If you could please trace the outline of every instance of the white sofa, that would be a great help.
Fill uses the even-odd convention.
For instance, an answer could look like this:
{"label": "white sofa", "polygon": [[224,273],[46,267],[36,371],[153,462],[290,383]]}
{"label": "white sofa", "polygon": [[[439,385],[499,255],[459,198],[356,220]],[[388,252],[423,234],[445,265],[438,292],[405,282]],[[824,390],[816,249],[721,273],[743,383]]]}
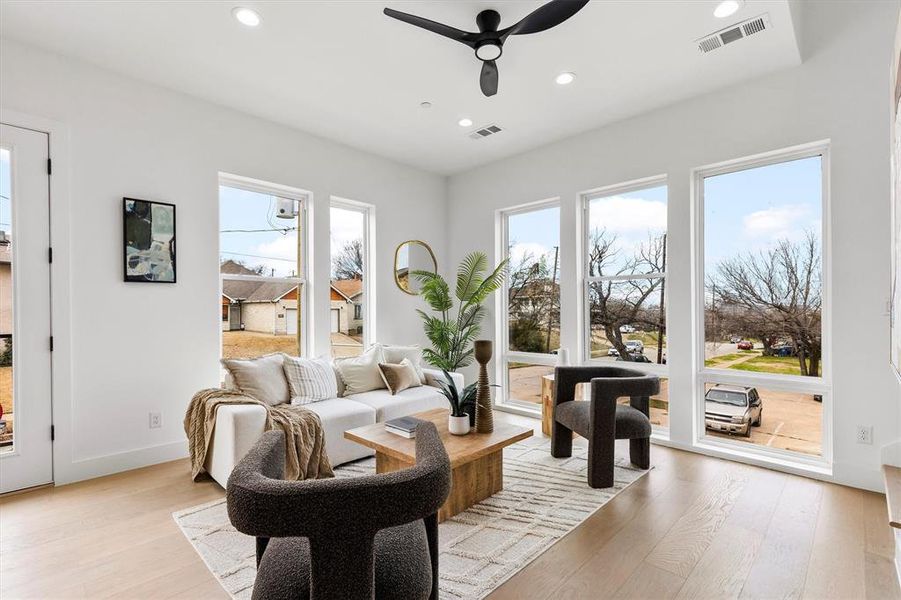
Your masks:
{"label": "white sofa", "polygon": [[[426,385],[405,390],[395,395],[384,389],[344,396],[344,387],[336,373],[339,397],[304,405],[319,415],[325,434],[326,450],[332,465],[335,466],[372,455],[373,450],[345,439],[343,434],[346,430],[436,408],[448,408],[448,403],[435,384],[436,378],[444,378],[440,370],[424,369],[427,381]],[[204,467],[219,484],[225,487],[232,470],[262,435],[266,418],[265,408],[259,405],[222,405],[217,410],[215,428]],[[463,376],[458,373],[451,373],[452,378],[458,391],[462,391],[464,384]]]}

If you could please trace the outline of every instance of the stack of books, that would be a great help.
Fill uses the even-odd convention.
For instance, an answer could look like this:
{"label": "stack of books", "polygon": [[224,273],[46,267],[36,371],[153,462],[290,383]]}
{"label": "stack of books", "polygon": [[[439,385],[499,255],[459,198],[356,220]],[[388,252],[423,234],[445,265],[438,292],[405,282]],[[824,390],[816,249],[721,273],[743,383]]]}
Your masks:
{"label": "stack of books", "polygon": [[416,418],[407,416],[394,419],[385,422],[386,431],[407,438],[415,438],[415,432],[416,428],[421,421]]}

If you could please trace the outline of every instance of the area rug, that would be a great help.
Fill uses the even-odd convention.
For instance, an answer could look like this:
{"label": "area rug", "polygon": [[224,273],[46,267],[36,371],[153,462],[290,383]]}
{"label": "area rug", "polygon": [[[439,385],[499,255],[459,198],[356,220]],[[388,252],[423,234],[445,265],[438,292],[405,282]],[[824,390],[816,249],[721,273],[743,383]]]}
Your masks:
{"label": "area rug", "polygon": [[[440,590],[442,598],[473,600],[483,598],[646,472],[635,468],[626,460],[618,458],[615,473],[615,486],[604,489],[592,489],[586,484],[587,443],[580,439],[574,441],[573,457],[558,460],[550,456],[550,444],[547,438],[530,438],[506,448],[504,452],[504,490],[439,525],[440,555]],[[224,499],[222,499],[174,513],[175,521],[223,587],[235,599],[250,598],[255,574],[255,544],[253,538],[239,533],[230,525]],[[339,467],[336,471],[337,477],[353,477],[374,472],[374,457]]]}

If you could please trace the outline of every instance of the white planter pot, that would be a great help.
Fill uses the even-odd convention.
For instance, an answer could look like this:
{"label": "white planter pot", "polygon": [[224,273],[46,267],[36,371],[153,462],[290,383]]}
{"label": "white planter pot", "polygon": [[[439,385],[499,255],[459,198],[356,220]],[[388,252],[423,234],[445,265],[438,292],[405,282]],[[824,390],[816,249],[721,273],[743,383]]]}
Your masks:
{"label": "white planter pot", "polygon": [[469,433],[470,429],[469,414],[465,414],[459,417],[449,416],[448,423],[448,432],[454,435],[465,435]]}

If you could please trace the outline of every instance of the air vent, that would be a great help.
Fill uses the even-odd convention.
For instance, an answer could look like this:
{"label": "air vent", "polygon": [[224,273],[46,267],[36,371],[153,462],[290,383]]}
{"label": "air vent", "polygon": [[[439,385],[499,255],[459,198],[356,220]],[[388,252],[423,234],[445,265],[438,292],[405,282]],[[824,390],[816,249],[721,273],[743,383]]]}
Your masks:
{"label": "air vent", "polygon": [[699,50],[703,53],[708,53],[743,38],[762,32],[771,28],[771,26],[768,13],[763,15],[744,21],[719,31],[696,41]]}
{"label": "air vent", "polygon": [[496,125],[492,124],[491,125],[487,125],[471,132],[467,134],[469,138],[476,140],[480,140],[498,133],[502,131],[502,128]]}

